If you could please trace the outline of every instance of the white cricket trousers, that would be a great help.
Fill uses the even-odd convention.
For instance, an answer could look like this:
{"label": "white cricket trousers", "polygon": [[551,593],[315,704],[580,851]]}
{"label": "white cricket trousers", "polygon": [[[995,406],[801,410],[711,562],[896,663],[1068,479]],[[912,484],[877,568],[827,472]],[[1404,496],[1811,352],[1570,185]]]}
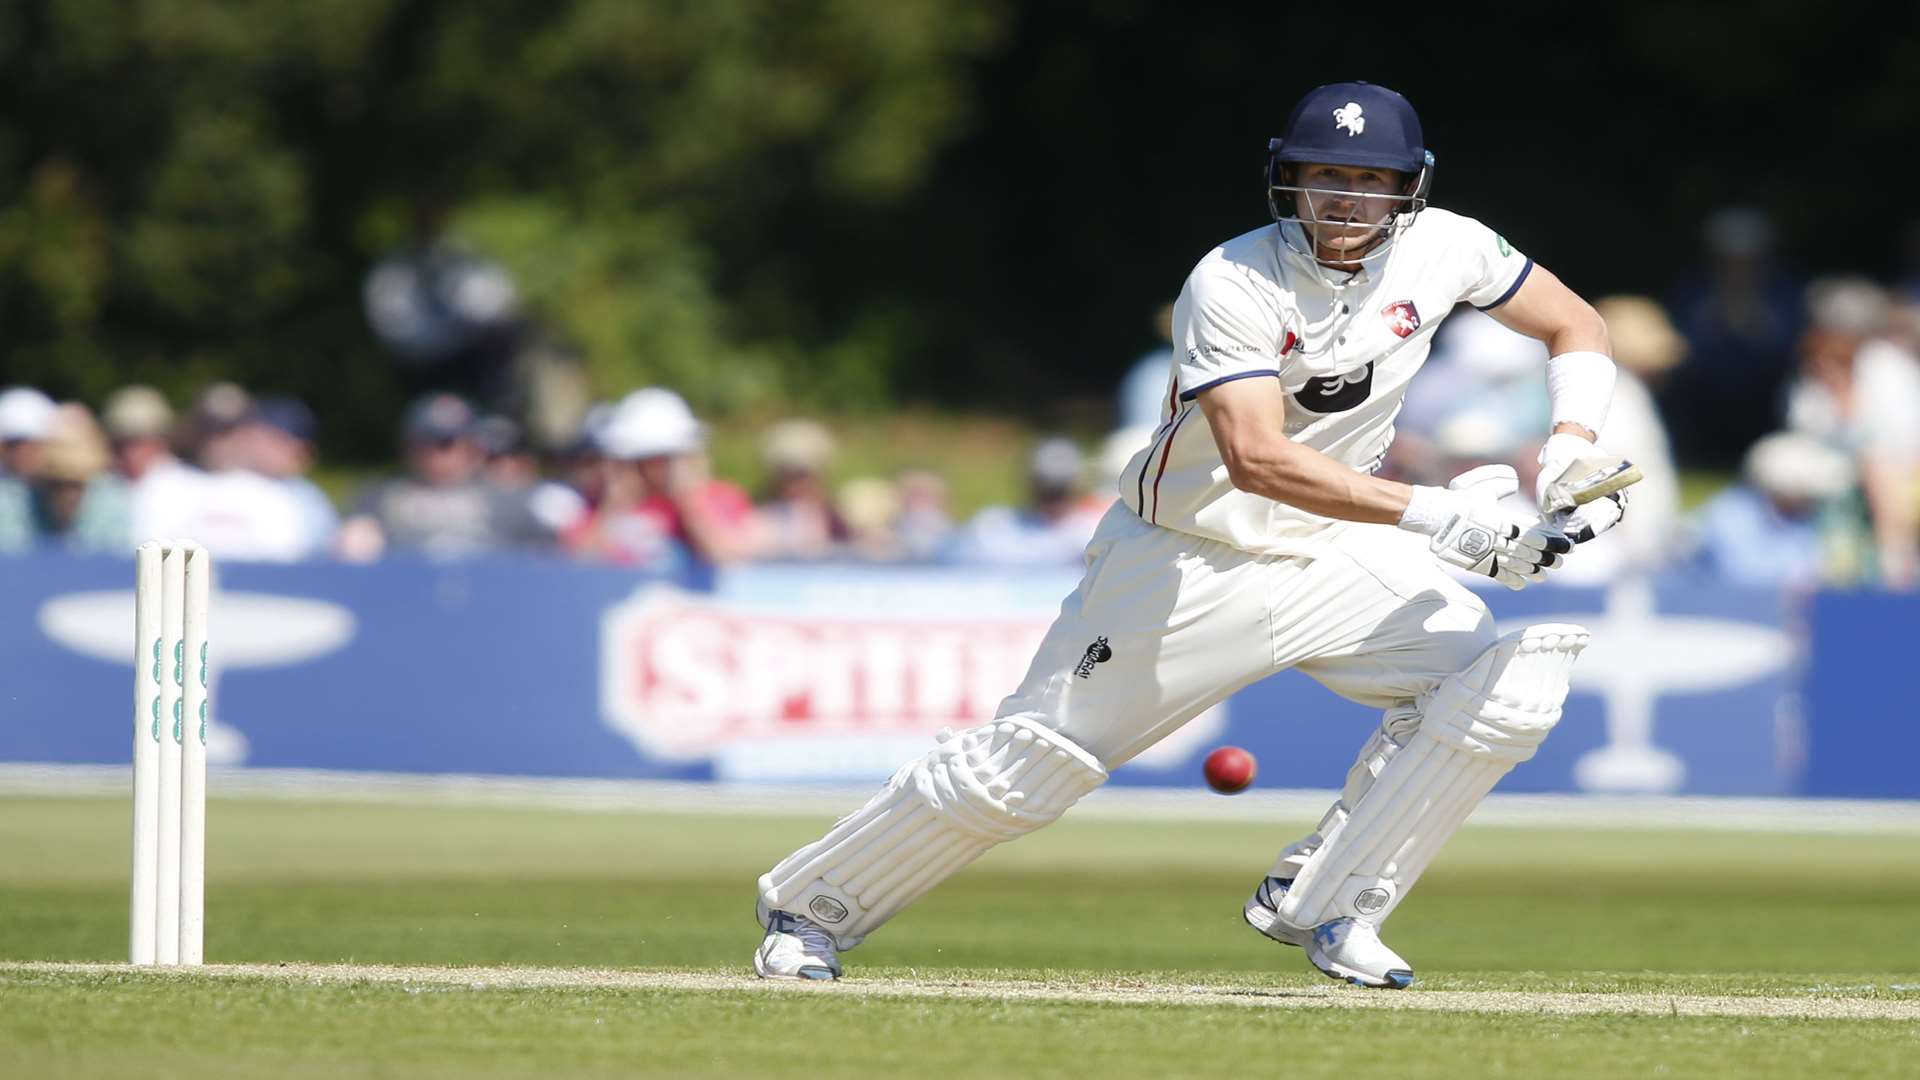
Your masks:
{"label": "white cricket trousers", "polygon": [[[1418,725],[1416,702],[1448,676],[1465,669],[1495,641],[1494,623],[1483,601],[1444,572],[1421,536],[1387,525],[1337,523],[1326,532],[1324,550],[1311,557],[1252,554],[1216,541],[1148,524],[1120,502],[1103,519],[1087,549],[1087,571],[1042,642],[1019,689],[1001,704],[997,717],[1024,715],[1060,732],[1112,769],[1134,757],[1213,704],[1273,673],[1296,667],[1343,697],[1385,710],[1384,726],[1400,739]],[[1299,718],[1274,716],[1273,723],[1295,723]]]}

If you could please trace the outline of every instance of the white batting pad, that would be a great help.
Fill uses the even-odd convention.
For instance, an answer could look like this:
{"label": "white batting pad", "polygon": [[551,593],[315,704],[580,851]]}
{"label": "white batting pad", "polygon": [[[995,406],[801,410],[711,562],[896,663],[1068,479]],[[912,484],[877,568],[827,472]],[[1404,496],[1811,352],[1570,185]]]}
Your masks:
{"label": "white batting pad", "polygon": [[1568,624],[1540,624],[1500,639],[1464,671],[1445,680],[1423,705],[1421,724],[1342,816],[1334,813],[1320,827],[1324,840],[1305,862],[1279,907],[1282,920],[1306,929],[1346,915],[1378,923],[1386,918],[1446,842],[1504,774],[1533,755],[1560,717],[1573,663],[1590,638],[1586,629]]}
{"label": "white batting pad", "polygon": [[996,844],[1044,827],[1109,777],[1099,760],[1058,733],[1019,715],[954,734],[943,733],[939,746],[894,774],[888,785],[862,808],[838,822],[824,838],[795,852],[758,880],[764,907],[806,916],[832,935],[840,949],[851,948],[901,909]]}

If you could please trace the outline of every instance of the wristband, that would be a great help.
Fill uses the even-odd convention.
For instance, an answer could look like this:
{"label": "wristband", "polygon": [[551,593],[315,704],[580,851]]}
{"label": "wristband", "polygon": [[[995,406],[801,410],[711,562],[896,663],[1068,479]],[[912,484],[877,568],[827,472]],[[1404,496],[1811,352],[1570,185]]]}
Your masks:
{"label": "wristband", "polygon": [[1615,378],[1615,363],[1608,357],[1598,352],[1569,352],[1552,357],[1546,362],[1551,424],[1572,423],[1587,429],[1597,438],[1608,414]]}
{"label": "wristband", "polygon": [[1456,501],[1445,488],[1415,485],[1412,489],[1412,496],[1398,523],[1399,528],[1428,535],[1438,534],[1457,514]]}

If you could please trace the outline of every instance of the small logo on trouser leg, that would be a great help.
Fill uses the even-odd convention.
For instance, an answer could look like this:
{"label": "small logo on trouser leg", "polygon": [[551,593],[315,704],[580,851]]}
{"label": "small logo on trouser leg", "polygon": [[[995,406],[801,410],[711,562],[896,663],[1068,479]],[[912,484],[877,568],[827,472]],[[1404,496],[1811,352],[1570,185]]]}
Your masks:
{"label": "small logo on trouser leg", "polygon": [[1096,664],[1108,661],[1113,655],[1107,636],[1101,636],[1089,645],[1075,672],[1077,677],[1084,679],[1089,677]]}

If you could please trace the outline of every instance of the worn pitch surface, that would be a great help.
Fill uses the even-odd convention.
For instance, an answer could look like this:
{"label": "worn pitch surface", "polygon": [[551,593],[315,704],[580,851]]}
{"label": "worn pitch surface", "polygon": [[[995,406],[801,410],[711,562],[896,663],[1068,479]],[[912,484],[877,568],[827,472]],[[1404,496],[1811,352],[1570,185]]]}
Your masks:
{"label": "worn pitch surface", "polygon": [[[1050,978],[976,977],[964,972],[950,977],[877,976],[834,983],[773,983],[742,972],[569,968],[462,967],[300,963],[210,965],[194,970],[161,970],[140,975],[157,980],[256,979],[311,986],[369,983],[438,990],[573,990],[666,991],[836,995],[856,999],[906,999],[1323,1009],[1375,1009],[1499,1014],[1720,1016],[1801,1019],[1864,1019],[1920,1021],[1920,997],[1877,998],[1824,990],[1794,995],[1756,993],[1741,995],[1635,991],[1444,990],[1375,993],[1341,986],[1278,987],[1091,976]],[[123,964],[0,963],[0,980],[10,975],[125,976],[129,971]]]}

